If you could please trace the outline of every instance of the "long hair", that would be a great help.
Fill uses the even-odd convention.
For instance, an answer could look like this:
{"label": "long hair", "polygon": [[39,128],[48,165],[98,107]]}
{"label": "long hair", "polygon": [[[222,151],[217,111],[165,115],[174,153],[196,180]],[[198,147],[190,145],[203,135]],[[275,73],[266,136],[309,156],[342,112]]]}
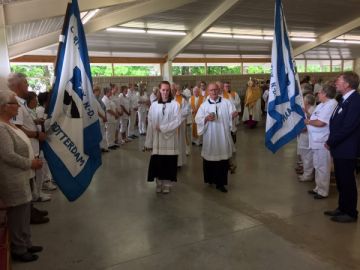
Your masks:
{"label": "long hair", "polygon": [[169,95],[169,100],[167,101],[171,101],[174,98],[171,90],[171,86],[169,82],[167,81],[161,81],[159,85],[159,90],[157,94],[157,100],[160,104],[161,103],[163,102],[160,91],[162,85],[164,84],[168,85],[170,90]]}

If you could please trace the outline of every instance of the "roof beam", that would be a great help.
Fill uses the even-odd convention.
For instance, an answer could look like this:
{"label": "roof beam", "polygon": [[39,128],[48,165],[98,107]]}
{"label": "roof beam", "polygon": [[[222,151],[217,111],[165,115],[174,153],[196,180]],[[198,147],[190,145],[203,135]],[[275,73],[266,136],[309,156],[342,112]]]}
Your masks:
{"label": "roof beam", "polygon": [[359,17],[349,22],[326,33],[319,36],[316,40],[316,41],[305,44],[294,49],[294,56],[296,56],[312,49],[322,44],[327,42],[332,39],[336,38],[341,35],[347,33],[352,30],[358,27],[360,27],[360,17]]}
{"label": "roof beam", "polygon": [[[59,16],[63,16],[69,1],[65,0],[33,0],[31,1],[26,1],[14,2],[4,6],[5,12],[6,24],[9,25],[14,24],[25,23],[31,21],[44,19]],[[136,1],[137,0],[79,0],[79,6],[81,11],[85,11],[95,9]]]}
{"label": "roof beam", "polygon": [[204,19],[196,26],[194,27],[192,31],[188,34],[179,42],[171,49],[170,49],[167,57],[168,61],[172,61],[181,51],[195,39],[201,35],[204,32],[218,19],[238,2],[241,0],[225,0],[218,6]]}
{"label": "roof beam", "polygon": [[[151,0],[134,5],[127,8],[104,15],[93,19],[84,26],[86,34],[96,32],[112,26],[122,24],[148,15],[157,13],[176,8],[195,1],[196,0]],[[59,30],[54,32],[44,35],[9,46],[9,54],[10,58],[17,57],[31,51],[58,43],[59,36],[61,31]]]}
{"label": "roof beam", "polygon": [[137,4],[129,7],[125,9],[113,12],[94,19],[85,25],[85,29],[86,33],[96,32],[110,27],[128,22],[133,20],[139,18],[150,15],[150,14],[154,14],[177,8],[184,5],[196,1],[194,0],[152,0]]}

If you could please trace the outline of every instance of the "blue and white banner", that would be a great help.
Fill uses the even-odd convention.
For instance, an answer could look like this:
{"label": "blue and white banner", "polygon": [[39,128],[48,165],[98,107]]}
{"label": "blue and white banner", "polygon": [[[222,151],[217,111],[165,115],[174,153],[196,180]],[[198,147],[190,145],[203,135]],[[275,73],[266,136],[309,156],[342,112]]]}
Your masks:
{"label": "blue and white banner", "polygon": [[293,59],[291,46],[284,15],[281,0],[276,0],[275,9],[275,18],[274,35],[272,47],[272,67],[270,83],[266,128],[265,145],[274,153],[281,147],[296,137],[302,130],[305,126],[304,122],[303,103],[298,76],[296,72],[295,63]]}
{"label": "blue and white banner", "polygon": [[95,100],[92,89],[92,81],[87,46],[77,0],[73,0],[69,5],[65,17],[62,35],[60,37],[60,41],[57,61],[55,69],[55,83],[52,92],[49,108],[50,123],[47,132],[47,139],[42,147],[51,172],[54,179],[68,200],[73,201],[77,199],[86,189],[90,183],[95,172],[101,164],[101,153],[99,145],[101,138],[101,132],[97,112],[93,109]]}

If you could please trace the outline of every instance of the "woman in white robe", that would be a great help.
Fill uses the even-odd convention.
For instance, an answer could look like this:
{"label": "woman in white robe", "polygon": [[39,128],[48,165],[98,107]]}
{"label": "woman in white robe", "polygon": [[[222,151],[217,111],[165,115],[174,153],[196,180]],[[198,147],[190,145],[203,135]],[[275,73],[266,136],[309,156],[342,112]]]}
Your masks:
{"label": "woman in white robe", "polygon": [[151,182],[156,179],[156,192],[168,193],[170,192],[171,182],[177,182],[177,160],[179,152],[178,145],[178,128],[181,123],[181,118],[180,107],[178,103],[174,101],[170,92],[170,84],[166,81],[161,82],[157,101],[153,102],[150,107],[148,115],[148,125],[145,143],[145,149],[152,151],[148,172],[148,181]]}
{"label": "woman in white robe", "polygon": [[196,115],[195,120],[197,126],[198,134],[203,136],[203,145],[201,155],[203,158],[203,164],[204,182],[210,184],[216,184],[217,189],[223,192],[228,192],[224,185],[227,185],[229,162],[234,150],[234,145],[231,135],[232,121],[238,114],[234,105],[229,101],[219,96],[219,87],[214,83],[210,83],[208,86],[209,97],[200,107]]}

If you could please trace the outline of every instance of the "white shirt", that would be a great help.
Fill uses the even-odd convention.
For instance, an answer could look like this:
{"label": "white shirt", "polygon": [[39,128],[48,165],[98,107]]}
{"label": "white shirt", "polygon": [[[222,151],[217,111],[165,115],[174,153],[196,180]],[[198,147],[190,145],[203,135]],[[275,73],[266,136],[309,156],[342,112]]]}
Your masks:
{"label": "white shirt", "polygon": [[[122,95],[120,98],[120,105],[123,106],[126,111],[130,113],[131,103],[130,99],[126,96]],[[124,110],[123,113],[121,117],[123,119],[129,119],[129,116]]]}
{"label": "white shirt", "polygon": [[[106,108],[106,111],[112,110],[110,111],[116,112],[116,104],[105,95],[104,95],[102,99],[102,101],[104,104]],[[109,113],[107,115],[107,119],[109,123],[113,123],[116,122],[116,117]]]}
{"label": "white shirt", "polygon": [[[232,127],[232,113],[236,111],[235,107],[229,100],[219,97],[217,101],[210,100],[210,98],[202,103],[196,115],[195,120],[197,127],[198,134],[203,136],[203,145],[201,155],[205,160],[214,161],[226,160],[230,158],[235,150],[230,131]],[[205,117],[211,113],[215,113],[216,117],[216,121],[208,121],[205,125]]]}
{"label": "white shirt", "polygon": [[[12,123],[19,126],[23,126],[26,130],[31,131],[41,131],[37,126],[34,121],[34,119],[30,112],[30,110],[27,106],[25,100],[17,96],[16,97],[16,98],[20,106],[17,116],[13,118]],[[35,138],[29,138],[31,142],[31,143],[34,153],[35,156],[39,156],[40,153],[39,140]]]}
{"label": "white shirt", "polygon": [[354,88],[353,90],[351,90],[344,95],[343,94],[342,98],[344,102],[353,92],[355,92]]}
{"label": "white shirt", "polygon": [[127,94],[128,99],[129,97],[130,103],[130,108],[133,109],[137,109],[138,107],[138,103],[139,97],[136,91],[134,90],[129,89],[128,93]]}
{"label": "white shirt", "polygon": [[307,125],[308,130],[309,134],[309,144],[311,149],[323,149],[326,142],[330,133],[329,128],[329,123],[333,112],[337,105],[337,101],[335,99],[331,99],[327,101],[316,106],[315,111],[311,115],[310,120],[318,120],[326,124],[325,126],[321,127],[316,127],[311,125]]}

